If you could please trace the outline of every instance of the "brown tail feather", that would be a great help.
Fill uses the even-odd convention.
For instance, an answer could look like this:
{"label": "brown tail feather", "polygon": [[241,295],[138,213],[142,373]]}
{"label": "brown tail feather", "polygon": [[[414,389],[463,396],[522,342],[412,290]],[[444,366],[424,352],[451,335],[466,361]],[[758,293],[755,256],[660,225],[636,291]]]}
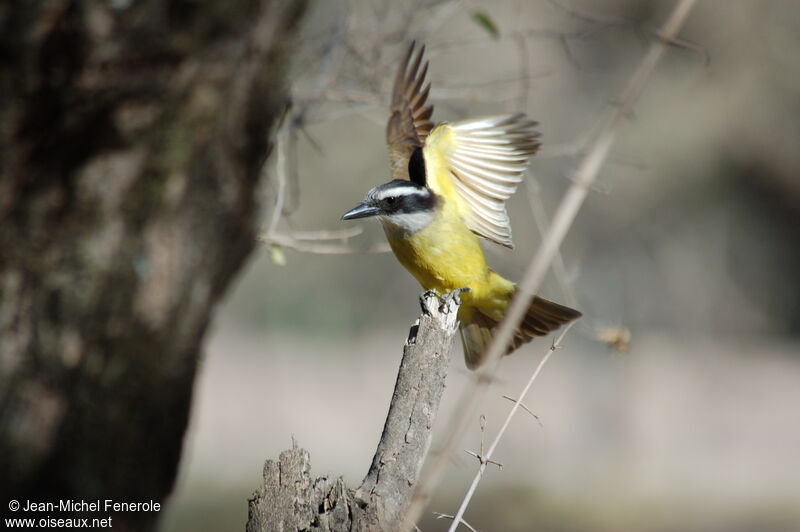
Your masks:
{"label": "brown tail feather", "polygon": [[[544,336],[581,316],[581,312],[537,296],[533,300],[522,322],[516,332],[505,354],[509,354],[525,343],[538,336]],[[463,344],[466,364],[471,370],[479,367],[483,362],[487,348],[493,337],[498,323],[475,309],[471,315],[460,325],[460,332]]]}

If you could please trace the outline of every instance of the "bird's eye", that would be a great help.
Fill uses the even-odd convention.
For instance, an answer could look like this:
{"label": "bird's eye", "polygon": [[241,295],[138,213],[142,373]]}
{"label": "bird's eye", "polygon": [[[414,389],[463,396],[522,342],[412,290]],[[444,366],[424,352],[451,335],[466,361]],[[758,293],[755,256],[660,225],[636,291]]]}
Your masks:
{"label": "bird's eye", "polygon": [[392,205],[395,203],[396,199],[397,198],[393,196],[389,196],[384,200],[388,203],[386,204]]}

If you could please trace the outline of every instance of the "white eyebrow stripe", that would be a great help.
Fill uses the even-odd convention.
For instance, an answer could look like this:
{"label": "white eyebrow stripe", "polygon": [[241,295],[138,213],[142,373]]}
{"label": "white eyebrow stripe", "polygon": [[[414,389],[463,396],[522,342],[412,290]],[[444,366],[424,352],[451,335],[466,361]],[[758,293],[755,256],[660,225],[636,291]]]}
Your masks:
{"label": "white eyebrow stripe", "polygon": [[382,200],[390,196],[395,196],[402,195],[406,196],[413,195],[426,196],[430,193],[424,189],[400,186],[380,190],[376,192],[373,198],[377,200]]}

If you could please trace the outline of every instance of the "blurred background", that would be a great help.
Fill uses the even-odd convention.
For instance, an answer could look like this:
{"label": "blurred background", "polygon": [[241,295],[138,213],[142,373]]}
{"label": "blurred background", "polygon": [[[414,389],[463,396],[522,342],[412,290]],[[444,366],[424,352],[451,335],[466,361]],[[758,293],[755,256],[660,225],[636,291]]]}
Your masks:
{"label": "blurred background", "polygon": [[[680,36],[656,70],[562,248],[564,269],[549,277],[544,296],[571,302],[585,314],[540,376],[526,404],[540,417],[519,416],[495,453],[504,469],[489,468],[465,519],[480,530],[641,531],[800,531],[800,120],[800,5],[793,1],[731,1],[698,2]],[[601,118],[608,113],[674,3],[613,0],[415,1],[358,0],[317,3],[307,16],[293,64],[293,105],[266,171],[273,172],[264,219],[264,242],[218,313],[199,373],[178,483],[159,526],[164,532],[240,530],[247,520],[247,499],[260,484],[263,462],[296,442],[310,451],[314,475],[340,475],[356,486],[367,470],[381,431],[405,337],[418,312],[418,285],[386,251],[379,224],[344,225],[338,217],[389,176],[383,134],[393,71],[411,38],[427,44],[435,121],[454,120],[482,114],[523,111],[540,122],[544,149],[534,158],[527,181],[510,203],[516,250],[485,246],[490,265],[512,280],[520,277]],[[492,438],[511,404],[502,395],[516,396],[550,342],[532,342],[504,362],[481,413],[486,416],[486,441]],[[445,478],[420,527],[425,532],[447,529],[431,512],[454,513],[478,465],[461,450],[451,457]],[[439,419],[442,428],[469,379],[457,346]],[[478,418],[458,448],[477,449],[481,438]],[[614,330],[631,336],[612,350],[605,341]]]}

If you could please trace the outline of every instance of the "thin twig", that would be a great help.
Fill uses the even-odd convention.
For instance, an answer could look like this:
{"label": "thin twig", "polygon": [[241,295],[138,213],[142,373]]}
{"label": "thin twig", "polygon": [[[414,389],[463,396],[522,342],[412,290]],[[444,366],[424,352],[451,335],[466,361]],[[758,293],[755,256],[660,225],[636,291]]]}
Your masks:
{"label": "thin twig", "polygon": [[[525,182],[527,194],[534,220],[537,227],[540,238],[544,238],[548,231],[549,223],[546,212],[539,193],[539,185],[537,181],[530,179]],[[559,284],[569,306],[577,308],[577,297],[576,297],[571,283],[568,277],[563,257],[558,250],[553,261],[552,267],[558,284]]]}
{"label": "thin twig", "polygon": [[363,231],[363,226],[354,226],[343,229],[335,230],[298,231],[291,231],[290,236],[297,240],[345,240],[360,235]]}
{"label": "thin twig", "polygon": [[261,242],[274,244],[300,252],[320,254],[332,254],[337,255],[342,254],[385,253],[391,251],[388,243],[383,242],[377,243],[365,248],[357,247],[344,244],[324,244],[313,241],[297,239],[288,234],[277,233],[270,236],[265,233],[257,238]]}
{"label": "thin twig", "polygon": [[[492,463],[491,458],[496,448],[506,431],[518,409],[523,406],[522,401],[526,396],[545,365],[551,356],[553,352],[561,346],[561,342],[571,327],[575,322],[571,322],[563,331],[553,343],[542,358],[520,394],[519,399],[515,401],[511,409],[499,431],[486,453],[482,458],[479,468],[467,492],[464,497],[451,526],[449,532],[455,531],[458,522],[460,522],[473,495],[481,479],[487,463]],[[529,412],[531,411],[525,407]]]}
{"label": "thin twig", "polygon": [[514,40],[518,49],[519,69],[524,75],[520,77],[519,92],[519,98],[517,105],[517,109],[527,109],[528,105],[528,94],[530,87],[530,80],[532,77],[530,73],[529,60],[527,46],[527,40],[525,35],[518,33]]}
{"label": "thin twig", "polygon": [[466,47],[476,46],[483,46],[489,44],[512,42],[519,37],[538,39],[572,39],[579,40],[585,38],[586,31],[574,32],[568,32],[550,29],[530,28],[517,31],[504,32],[497,37],[481,36],[477,37],[461,38],[453,40],[440,42],[433,44],[428,48],[430,56],[434,57],[452,50],[462,50]]}
{"label": "thin twig", "polygon": [[[359,235],[364,230],[359,226],[335,231],[331,230],[284,233],[278,232],[278,226],[281,220],[288,182],[288,168],[286,152],[291,125],[286,124],[277,135],[276,144],[276,169],[277,191],[275,203],[268,228],[259,235],[258,240],[268,244],[273,244],[303,252],[321,254],[383,253],[390,250],[388,244],[382,243],[365,248],[358,248],[345,244],[349,238]],[[338,240],[343,240],[341,245],[329,244],[322,244],[314,241]]]}
{"label": "thin twig", "polygon": [[460,407],[445,432],[445,440],[438,451],[431,453],[431,462],[426,473],[417,485],[414,498],[407,514],[404,529],[409,529],[419,518],[442,474],[446,456],[451,453],[464,433],[468,420],[482,400],[495,373],[501,357],[526,311],[532,298],[538,290],[558,250],[606,159],[620,128],[639,96],[647,80],[666,49],[665,41],[671,40],[683,23],[696,0],[679,0],[661,31],[659,40],[654,42],[636,70],[622,94],[619,105],[610,115],[591,149],[584,158],[575,175],[575,179],[562,200],[555,214],[551,228],[538,251],[531,261],[517,292],[488,349],[485,365],[475,372],[475,385],[467,389],[459,402]]}
{"label": "thin twig", "polygon": [[461,5],[461,0],[446,0],[432,9],[433,13],[429,14],[426,13],[426,21],[424,23],[422,35],[434,35],[438,29],[452,19],[455,12]]}
{"label": "thin twig", "polygon": [[286,147],[288,140],[288,128],[282,126],[276,137],[276,170],[277,188],[276,201],[273,210],[270,223],[266,231],[267,235],[271,236],[275,233],[282,214],[283,207],[287,182],[287,166]]}
{"label": "thin twig", "polygon": [[579,20],[595,24],[610,25],[620,25],[625,23],[628,21],[621,17],[592,13],[575,8],[566,6],[555,0],[549,0],[550,4],[566,13],[570,16]]}

